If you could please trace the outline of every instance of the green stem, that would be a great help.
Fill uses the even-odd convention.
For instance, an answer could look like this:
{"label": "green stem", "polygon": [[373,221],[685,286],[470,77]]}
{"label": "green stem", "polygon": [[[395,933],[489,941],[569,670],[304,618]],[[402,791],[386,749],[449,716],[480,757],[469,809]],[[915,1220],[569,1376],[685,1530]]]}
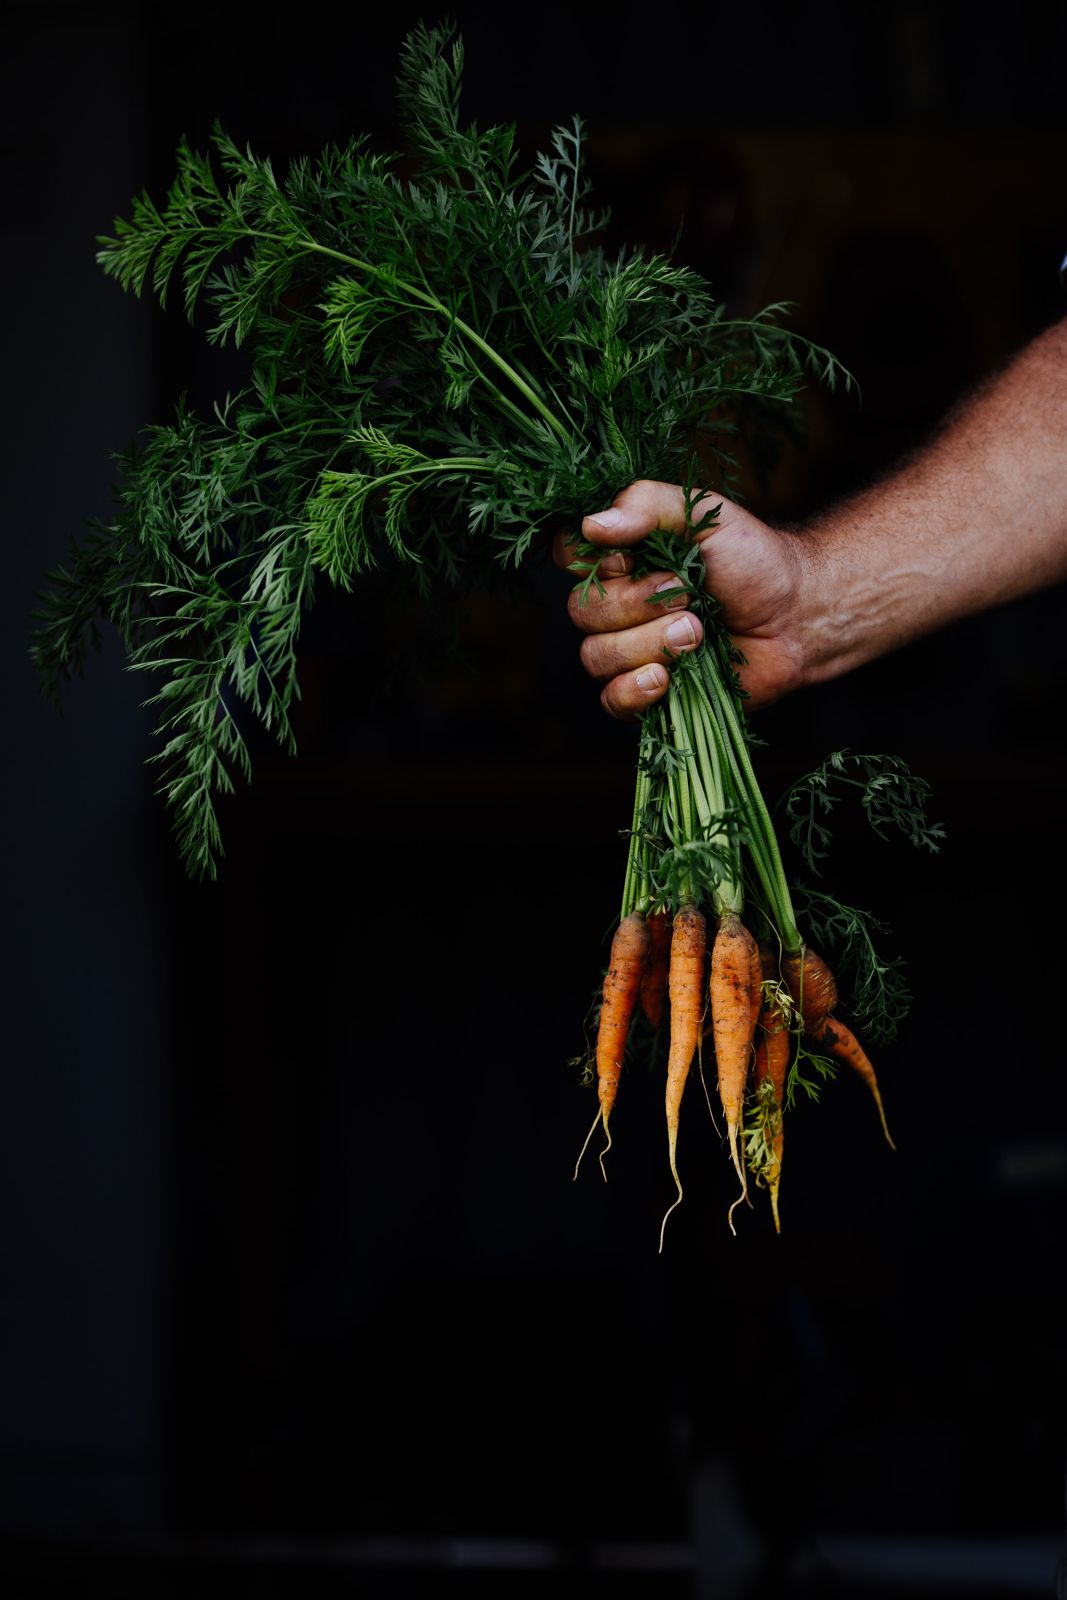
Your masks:
{"label": "green stem", "polygon": [[[717,814],[725,819],[730,807],[729,787],[724,780],[724,768],[728,763],[728,754],[700,679],[691,675],[689,691],[694,737],[698,757],[708,772],[713,786]],[[741,874],[740,852],[736,831],[732,840],[725,822],[720,831],[724,833],[734,864],[734,869],[728,892],[724,897],[732,909],[740,912],[742,904],[739,893]]]}
{"label": "green stem", "polygon": [[[367,262],[321,244],[305,235],[304,251],[318,253],[385,281],[413,299],[447,318],[452,325],[490,360],[539,413],[560,439],[569,442],[571,436],[535,391],[471,325],[455,315],[434,295]],[[257,232],[254,236],[280,243],[289,243],[282,236]]]}
{"label": "green stem", "polygon": [[[374,482],[378,485],[397,480],[404,480],[416,475],[436,473],[446,477],[450,471],[459,470],[466,472],[481,471],[493,474],[517,469],[509,467],[507,463],[495,463],[483,458],[457,456],[432,459],[413,463],[375,477]],[[339,473],[340,477],[363,477],[363,474]]]}
{"label": "green stem", "polygon": [[642,873],[640,863],[642,852],[641,831],[648,798],[649,776],[639,759],[635,785],[634,803],[621,913],[623,919],[637,906],[642,897]]}
{"label": "green stem", "polygon": [[709,715],[706,693],[691,661],[680,673],[680,691],[688,712],[688,730],[693,759],[700,776],[702,790],[711,796],[704,821],[704,837],[713,843],[721,841],[732,863],[731,873],[723,875],[714,898],[716,914],[721,916],[724,910],[741,911],[743,905],[739,848],[736,837],[732,838],[727,820],[731,797],[724,779],[724,752],[713,717]]}
{"label": "green stem", "polygon": [[718,771],[703,764],[685,687],[681,685],[678,700],[678,714],[680,730],[686,752],[685,767],[691,800],[699,823],[699,838],[709,837],[717,815],[721,814],[721,806],[712,802],[719,799]]}
{"label": "green stem", "polygon": [[775,912],[779,933],[787,950],[798,950],[802,943],[796,924],[795,914],[773,824],[750,760],[747,743],[734,693],[724,684],[712,647],[705,645],[698,652],[711,701],[722,719],[729,750],[736,765],[745,812],[762,841],[762,850],[752,850],[753,858],[769,901]]}
{"label": "green stem", "polygon": [[527,436],[534,438],[539,444],[544,445],[544,430],[537,420],[526,413],[501,390],[484,371],[476,368],[479,381],[490,391],[500,408],[505,411]]}
{"label": "green stem", "polygon": [[[691,841],[694,836],[692,808],[692,797],[689,779],[689,761],[677,769],[673,775],[679,810],[678,818],[684,843]],[[681,755],[688,751],[688,744],[679,701],[679,688],[677,676],[672,675],[668,695],[668,710],[675,747]]]}

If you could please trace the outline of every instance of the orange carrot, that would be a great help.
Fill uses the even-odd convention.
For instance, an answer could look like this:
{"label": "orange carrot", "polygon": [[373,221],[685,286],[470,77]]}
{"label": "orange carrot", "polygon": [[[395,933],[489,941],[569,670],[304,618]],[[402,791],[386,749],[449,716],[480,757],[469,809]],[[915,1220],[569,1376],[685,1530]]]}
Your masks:
{"label": "orange carrot", "polygon": [[792,999],[800,1011],[806,1029],[810,1029],[833,1011],[838,999],[836,984],[832,973],[824,960],[808,947],[802,947],[801,951],[783,954],[781,965],[782,975]]}
{"label": "orange carrot", "polygon": [[676,1152],[681,1100],[692,1059],[700,1039],[703,1004],[703,979],[706,948],[706,919],[693,904],[680,907],[673,920],[669,962],[670,1034],[665,1101],[670,1166],[677,1188],[677,1197],[663,1218],[660,1239],[661,1252],[667,1216],[681,1201],[683,1192],[677,1170]]}
{"label": "orange carrot", "polygon": [[755,941],[736,913],[727,911],[720,919],[711,957],[710,997],[720,1097],[725,1114],[733,1162],[742,1187],[742,1197],[748,1197],[745,1173],[740,1157],[738,1139],[743,1098],[758,1010],[753,1011],[753,996],[760,983],[759,953]]}
{"label": "orange carrot", "polygon": [[836,983],[826,963],[812,951],[805,948],[799,953],[782,957],[782,972],[791,995],[800,1009],[805,1031],[816,1042],[853,1067],[866,1082],[875,1100],[886,1139],[892,1148],[896,1148],[890,1135],[873,1065],[851,1030],[832,1015],[837,999]]}
{"label": "orange carrot", "polygon": [[816,1042],[826,1048],[835,1056],[851,1065],[868,1085],[876,1103],[885,1137],[891,1148],[896,1148],[888,1129],[885,1113],[873,1066],[862,1047],[849,1028],[832,1016],[826,1016],[811,1035]]}
{"label": "orange carrot", "polygon": [[766,1006],[761,1013],[760,1028],[755,1047],[755,1078],[757,1085],[769,1079],[776,1109],[772,1144],[773,1158],[766,1175],[776,1232],[781,1233],[778,1200],[784,1142],[783,1117],[784,1090],[791,1051],[790,1034],[781,1013],[776,1007]]}
{"label": "orange carrot", "polygon": [[[763,952],[753,940],[751,955],[749,985],[749,1014],[750,1040],[754,1038],[756,1026],[763,1008],[763,980],[765,973]],[[769,963],[765,970],[769,974],[773,969]]]}
{"label": "orange carrot", "polygon": [[600,1158],[602,1171],[604,1156],[611,1147],[609,1118],[615,1102],[630,1022],[636,1005],[642,976],[651,945],[651,935],[645,919],[636,913],[631,913],[621,920],[613,939],[608,968],[603,987],[596,1050],[598,1081],[598,1110],[576,1165],[575,1174],[598,1122],[602,1121],[607,1142]]}
{"label": "orange carrot", "polygon": [[658,912],[647,918],[651,937],[651,946],[648,960],[641,982],[640,999],[643,1013],[654,1028],[661,1027],[665,1011],[669,970],[671,933],[671,921],[667,912]]}

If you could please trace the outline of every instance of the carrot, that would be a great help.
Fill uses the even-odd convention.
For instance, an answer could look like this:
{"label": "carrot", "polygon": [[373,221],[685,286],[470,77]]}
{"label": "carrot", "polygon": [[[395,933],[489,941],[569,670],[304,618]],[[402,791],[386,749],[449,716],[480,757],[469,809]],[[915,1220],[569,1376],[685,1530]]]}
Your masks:
{"label": "carrot", "polygon": [[812,1035],[818,1044],[828,1049],[830,1053],[852,1066],[867,1084],[875,1100],[885,1137],[891,1148],[896,1148],[888,1129],[885,1113],[873,1066],[862,1047],[849,1028],[832,1016],[826,1016]]}
{"label": "carrot", "polygon": [[778,1200],[784,1142],[783,1119],[782,1121],[784,1091],[791,1050],[790,1033],[777,1007],[767,1006],[762,1010],[755,1050],[754,1074],[757,1085],[769,1080],[775,1108],[771,1146],[773,1157],[766,1174],[776,1232],[781,1233]]}
{"label": "carrot", "polygon": [[613,938],[608,967],[603,986],[596,1049],[598,1084],[598,1110],[576,1163],[575,1174],[598,1122],[602,1122],[607,1141],[600,1158],[602,1173],[604,1156],[611,1147],[609,1118],[615,1102],[628,1033],[651,944],[651,935],[645,919],[637,913],[630,913],[621,920]]}
{"label": "carrot", "polygon": [[759,955],[755,940],[735,912],[725,912],[720,920],[711,956],[710,996],[720,1098],[726,1119],[732,1159],[742,1187],[742,1198],[748,1198],[745,1171],[740,1159],[738,1139],[743,1098],[758,1010],[753,1013],[753,995],[759,984]]}
{"label": "carrot", "polygon": [[851,1065],[867,1083],[875,1100],[886,1139],[892,1149],[896,1148],[889,1131],[873,1065],[851,1030],[832,1015],[837,999],[836,983],[828,966],[815,952],[805,948],[801,952],[785,955],[782,960],[782,973],[794,1001],[800,1010],[805,1031],[816,1043],[828,1049],[830,1053]]}
{"label": "carrot", "polygon": [[824,960],[811,949],[804,947],[798,952],[786,952],[781,959],[782,976],[793,1000],[799,1009],[806,1029],[810,1029],[833,1011],[838,999],[836,984],[832,973]]}
{"label": "carrot", "polygon": [[668,981],[670,1001],[670,1033],[665,1101],[670,1168],[677,1187],[677,1197],[664,1216],[660,1236],[661,1252],[667,1218],[681,1201],[683,1192],[677,1170],[676,1151],[681,1100],[692,1059],[700,1040],[703,1005],[703,980],[706,949],[706,919],[693,904],[686,904],[679,909],[674,918],[671,939]]}
{"label": "carrot", "polygon": [[[763,1001],[764,953],[756,943],[752,940],[749,982],[749,1018],[750,1040],[754,1038],[756,1026],[763,1009]],[[773,969],[769,963],[765,969],[768,973]]]}
{"label": "carrot", "polygon": [[658,1029],[662,1024],[666,1003],[670,955],[671,921],[666,911],[655,913],[647,919],[651,937],[651,946],[648,961],[641,981],[640,1000],[643,1012],[652,1027]]}

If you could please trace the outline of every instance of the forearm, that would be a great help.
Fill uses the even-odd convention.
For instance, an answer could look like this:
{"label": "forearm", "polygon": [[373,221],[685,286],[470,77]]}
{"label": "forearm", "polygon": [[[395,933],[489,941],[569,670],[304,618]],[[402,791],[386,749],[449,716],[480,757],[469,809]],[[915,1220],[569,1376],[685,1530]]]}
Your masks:
{"label": "forearm", "polygon": [[957,619],[1045,587],[1067,576],[1067,319],[1040,336],[961,408],[937,437],[887,479],[816,518],[797,535],[805,577],[798,616],[805,681],[815,683],[840,674]]}

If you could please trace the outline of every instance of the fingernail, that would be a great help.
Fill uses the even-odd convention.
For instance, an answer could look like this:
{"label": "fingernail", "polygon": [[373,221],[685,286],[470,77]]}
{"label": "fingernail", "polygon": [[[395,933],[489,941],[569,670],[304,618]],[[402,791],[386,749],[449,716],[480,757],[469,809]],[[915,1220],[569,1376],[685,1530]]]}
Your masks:
{"label": "fingernail", "polygon": [[636,683],[642,691],[650,692],[661,688],[661,679],[659,669],[651,666],[643,669],[637,674]]}
{"label": "fingernail", "polygon": [[589,516],[584,520],[592,522],[605,529],[612,529],[618,526],[623,519],[623,513],[618,508],[611,508]]}
{"label": "fingernail", "polygon": [[623,574],[627,569],[626,556],[619,552],[615,552],[605,556],[599,563],[599,569],[602,575]]}
{"label": "fingernail", "polygon": [[680,648],[693,645],[696,641],[696,636],[692,621],[689,617],[682,617],[671,624],[667,630],[666,635],[667,642],[672,646]]}
{"label": "fingernail", "polygon": [[657,594],[673,590],[679,591],[669,600],[661,603],[661,609],[667,610],[683,607],[687,604],[688,595],[678,579],[672,578],[657,585],[653,593]]}

